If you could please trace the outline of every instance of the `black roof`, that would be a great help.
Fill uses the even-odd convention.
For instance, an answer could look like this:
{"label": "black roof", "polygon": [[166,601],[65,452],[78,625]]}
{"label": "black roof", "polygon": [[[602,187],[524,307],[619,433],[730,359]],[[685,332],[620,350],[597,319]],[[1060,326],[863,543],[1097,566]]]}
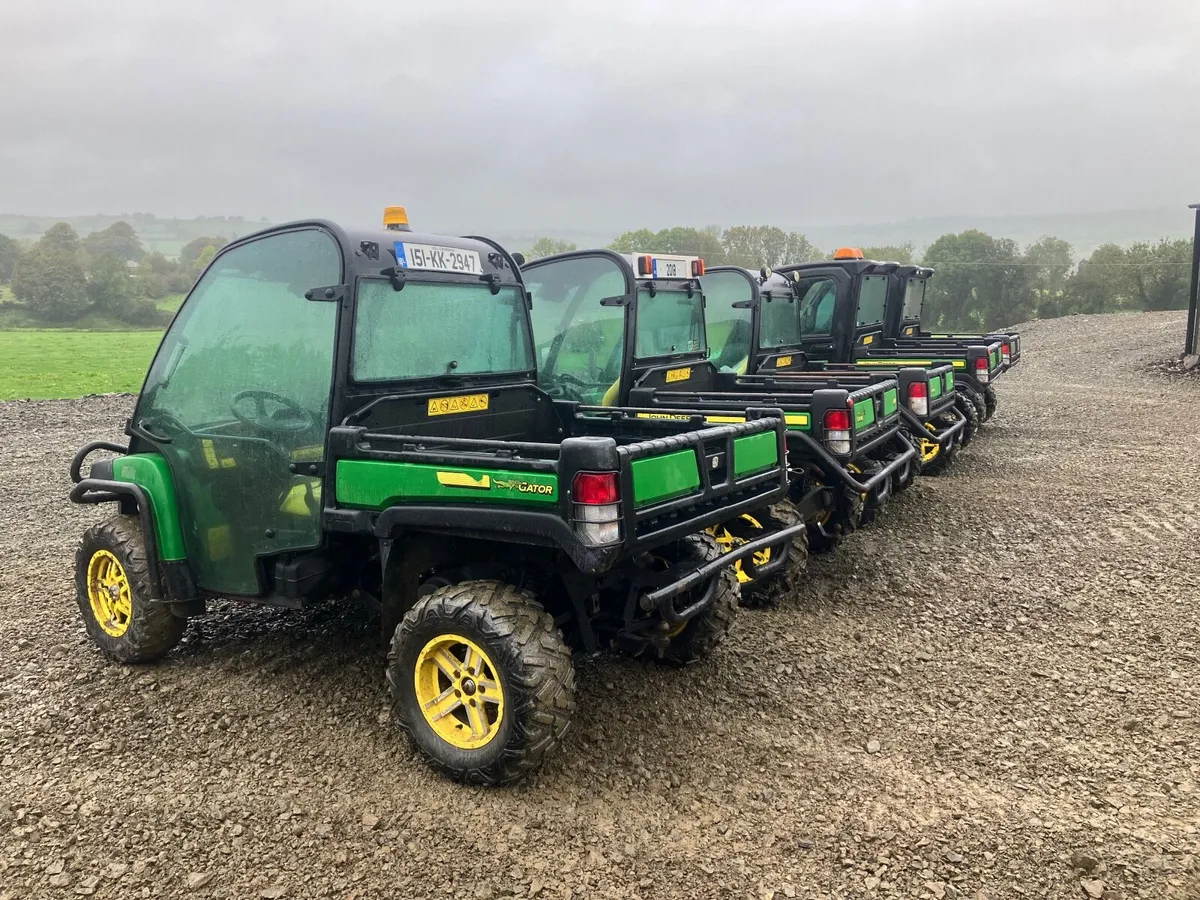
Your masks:
{"label": "black roof", "polygon": [[317,227],[332,233],[342,246],[349,266],[356,270],[373,272],[396,265],[395,243],[424,244],[478,252],[484,275],[497,274],[503,281],[520,282],[519,271],[509,253],[498,244],[486,238],[475,236],[458,236],[386,229],[381,226],[372,228],[345,228],[332,221],[321,219],[306,219],[275,225],[241,237],[228,246],[234,246],[269,234],[305,228]]}
{"label": "black roof", "polygon": [[847,259],[825,260],[780,266],[775,269],[776,272],[787,273],[798,271],[802,273],[807,270],[819,268],[839,267],[852,276],[863,274],[867,275],[896,273],[905,277],[928,278],[933,275],[935,270],[931,268],[886,261],[853,258]]}

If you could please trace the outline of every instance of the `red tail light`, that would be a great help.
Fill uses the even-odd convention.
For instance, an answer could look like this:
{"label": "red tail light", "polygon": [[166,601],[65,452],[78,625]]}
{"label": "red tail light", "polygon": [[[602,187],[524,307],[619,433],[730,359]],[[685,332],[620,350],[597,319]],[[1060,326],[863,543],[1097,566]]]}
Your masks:
{"label": "red tail light", "polygon": [[1005,356],[1010,354],[1010,345],[1006,343],[1002,345],[1002,352]]}
{"label": "red tail light", "polygon": [[975,367],[976,371],[982,371],[986,372],[988,369],[988,360],[984,357],[980,357],[975,360]]}
{"label": "red tail light", "polygon": [[910,410],[917,416],[927,416],[929,411],[928,398],[928,385],[924,382],[912,382],[908,388],[908,401]]}
{"label": "red tail light", "polygon": [[618,499],[617,473],[609,472],[600,473],[580,472],[575,476],[572,487],[572,493],[574,502],[587,505],[596,505],[616,503]]}
{"label": "red tail light", "polygon": [[827,430],[845,431],[849,431],[851,427],[851,418],[849,409],[832,409],[825,412],[824,425]]}
{"label": "red tail light", "polygon": [[693,277],[703,276],[705,273],[705,261],[702,259],[697,259],[692,261],[692,273]]}
{"label": "red tail light", "polygon": [[644,277],[653,275],[653,258],[648,255],[638,256],[638,275]]}

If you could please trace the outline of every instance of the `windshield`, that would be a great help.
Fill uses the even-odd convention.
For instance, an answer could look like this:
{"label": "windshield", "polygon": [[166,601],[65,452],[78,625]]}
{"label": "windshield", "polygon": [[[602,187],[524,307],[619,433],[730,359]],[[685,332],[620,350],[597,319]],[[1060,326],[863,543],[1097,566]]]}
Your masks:
{"label": "windshield", "polygon": [[921,315],[926,285],[925,279],[910,278],[907,283],[902,315],[903,320],[919,320]]}
{"label": "windshield", "polygon": [[695,291],[691,297],[683,290],[658,290],[653,297],[648,290],[642,289],[637,294],[637,306],[635,356],[642,359],[706,351],[703,294]]}
{"label": "windshield", "polygon": [[[744,374],[751,347],[751,311],[749,304],[752,294],[751,284],[742,274],[730,271],[705,274],[701,279],[706,302],[705,316],[707,337],[712,351],[711,358],[719,370]],[[744,304],[741,308],[735,308],[734,303]]]}
{"label": "windshield", "polygon": [[389,281],[372,279],[360,281],[354,334],[353,376],[356,381],[383,381],[529,371],[535,367],[522,291],[514,286],[504,286],[494,296],[489,286],[478,282],[408,282],[402,291],[395,291]]}

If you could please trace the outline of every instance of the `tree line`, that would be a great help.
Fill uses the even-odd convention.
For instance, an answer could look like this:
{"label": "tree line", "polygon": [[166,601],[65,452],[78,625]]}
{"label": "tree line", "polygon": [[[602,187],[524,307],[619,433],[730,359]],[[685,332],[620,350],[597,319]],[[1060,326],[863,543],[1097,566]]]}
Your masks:
{"label": "tree line", "polygon": [[[994,237],[976,229],[942,235],[919,254],[912,243],[862,248],[865,258],[928,266],[937,270],[927,287],[924,320],[927,327],[949,330],[989,330],[1029,320],[1083,313],[1183,309],[1188,305],[1192,243],[1186,239],[1134,243],[1127,248],[1108,242],[1077,262],[1070,242],[1049,235],[1023,248],[1012,239]],[[725,229],[676,227],[655,231],[644,229],[622,233],[608,247],[620,253],[650,252],[702,256],[708,265],[737,265],[752,269],[828,259],[833,254],[814,247],[804,235],[771,226],[738,226]],[[542,237],[524,254],[531,259],[576,249],[575,245]]]}
{"label": "tree line", "polygon": [[[939,237],[919,254],[912,243],[861,248],[866,258],[929,266],[937,270],[926,291],[925,324],[936,329],[987,330],[1028,320],[1081,313],[1178,309],[1187,307],[1192,243],[1187,239],[1104,245],[1077,261],[1070,243],[1050,236],[1025,247],[1010,239],[970,230]],[[183,246],[177,259],[146,250],[131,224],[121,221],[81,238],[68,223],[56,223],[29,247],[0,234],[0,285],[10,284],[14,300],[39,320],[66,324],[93,313],[142,326],[160,323],[169,315],[155,306],[161,298],[186,292],[227,239],[219,236],[195,238]],[[827,259],[831,254],[815,247],[803,234],[763,225],[716,228],[671,227],[657,231],[642,229],[619,234],[608,247],[621,253],[652,252],[703,256],[709,265],[730,264],[754,269]],[[575,244],[541,237],[524,254],[531,259],[576,249]]]}
{"label": "tree line", "polygon": [[50,227],[37,241],[26,247],[5,235],[0,235],[0,284],[9,284],[14,298],[34,319],[57,324],[71,323],[91,314],[140,326],[164,324],[171,314],[159,309],[156,302],[166,297],[187,292],[199,274],[227,240],[222,237],[201,237],[184,244],[177,259],[170,259],[160,252],[147,252],[131,224],[121,221],[82,237],[67,223],[60,222]]}

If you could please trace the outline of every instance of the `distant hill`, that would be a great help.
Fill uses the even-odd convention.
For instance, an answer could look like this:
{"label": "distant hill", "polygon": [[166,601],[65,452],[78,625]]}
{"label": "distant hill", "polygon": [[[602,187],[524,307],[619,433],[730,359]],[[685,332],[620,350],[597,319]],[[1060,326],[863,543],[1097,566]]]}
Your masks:
{"label": "distant hill", "polygon": [[65,221],[83,236],[107,227],[118,221],[131,223],[147,250],[160,252],[169,257],[177,256],[184,244],[197,237],[222,236],[232,238],[261,228],[270,223],[265,219],[256,221],[234,216],[201,217],[188,219],[162,218],[146,213],[138,213],[114,215],[100,214],[89,216],[31,216],[0,213],[0,233],[22,241],[34,241],[56,222]]}
{"label": "distant hill", "polygon": [[[818,248],[829,251],[841,246],[869,246],[896,245],[911,241],[919,252],[943,234],[978,229],[994,236],[1012,238],[1025,247],[1048,234],[1070,242],[1077,259],[1089,256],[1099,245],[1110,242],[1125,246],[1135,242],[1192,237],[1194,225],[1193,213],[1184,204],[1180,207],[1107,212],[1028,216],[953,216],[918,218],[888,223],[819,225],[810,223],[724,222],[721,227],[742,224],[778,224],[787,230],[801,232]],[[593,230],[548,229],[541,231],[506,232],[494,229],[489,234],[511,249],[525,249],[542,236],[575,242],[580,248],[608,245],[616,235],[608,232]],[[657,223],[655,227],[675,225],[705,225],[710,223]],[[631,228],[643,227],[644,223],[632,223]]]}
{"label": "distant hill", "polygon": [[[1071,242],[1077,258],[1085,257],[1104,242],[1126,245],[1137,242],[1191,237],[1195,218],[1183,204],[1179,207],[1108,212],[1026,216],[953,216],[918,218],[888,223],[824,225],[797,223],[781,226],[804,233],[814,245],[826,251],[841,246],[877,246],[912,242],[919,251],[944,234],[974,228],[1027,245],[1048,234]],[[34,241],[57,221],[68,221],[82,236],[122,220],[133,225],[147,248],[175,257],[183,245],[195,237],[219,235],[232,238],[269,225],[267,219],[251,220],[241,217],[161,218],[147,212],[120,215],[68,216],[64,217],[0,214],[0,232],[23,241]],[[526,250],[539,236],[574,242],[580,249],[608,245],[617,234],[595,229],[557,229],[508,231],[501,227],[486,233],[511,250]],[[739,224],[773,224],[726,222],[724,226]],[[645,223],[631,223],[630,228],[642,227]]]}
{"label": "distant hill", "polygon": [[839,246],[894,245],[911,241],[919,252],[943,234],[978,229],[996,237],[1010,238],[1025,246],[1047,235],[1064,239],[1072,245],[1077,259],[1089,256],[1098,246],[1110,242],[1123,246],[1137,242],[1191,237],[1194,229],[1194,214],[1184,203],[1178,208],[1145,209],[1102,213],[1085,213],[1033,216],[953,216],[915,219],[883,224],[812,226],[795,225],[794,230],[801,231],[819,248],[828,250]]}

